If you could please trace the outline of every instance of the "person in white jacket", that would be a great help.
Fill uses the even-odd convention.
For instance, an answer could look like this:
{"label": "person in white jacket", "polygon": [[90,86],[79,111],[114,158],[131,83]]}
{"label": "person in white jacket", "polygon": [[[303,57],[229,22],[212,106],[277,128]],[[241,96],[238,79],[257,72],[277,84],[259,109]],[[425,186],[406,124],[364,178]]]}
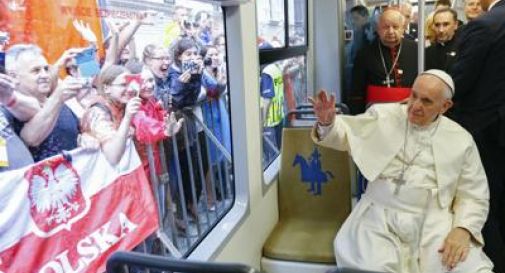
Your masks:
{"label": "person in white jacket", "polygon": [[370,182],[364,195],[341,228],[334,241],[337,266],[365,270],[400,273],[475,272],[492,272],[493,265],[482,251],[483,242],[481,230],[486,220],[489,208],[489,193],[487,179],[475,144],[470,134],[460,126],[442,115],[453,105],[451,99],[454,94],[454,84],[451,77],[441,70],[429,70],[420,74],[415,81],[407,104],[397,103],[374,105],[366,113],[356,116],[335,115],[335,96],[328,97],[324,91],[311,99],[318,121],[311,135],[317,144],[343,151],[348,151],[363,174]]}

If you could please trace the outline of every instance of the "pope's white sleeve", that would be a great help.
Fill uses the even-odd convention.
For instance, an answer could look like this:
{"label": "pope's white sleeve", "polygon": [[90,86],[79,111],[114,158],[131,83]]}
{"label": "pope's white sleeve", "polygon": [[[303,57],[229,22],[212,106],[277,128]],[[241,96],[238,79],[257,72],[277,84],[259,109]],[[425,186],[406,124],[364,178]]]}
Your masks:
{"label": "pope's white sleeve", "polygon": [[454,216],[453,227],[461,227],[467,229],[478,243],[482,245],[483,241],[481,231],[487,218],[489,207],[489,190],[486,175],[482,165],[478,150],[475,143],[471,139],[472,145],[468,147],[465,156],[465,160],[462,167],[462,172],[457,187],[453,206]]}
{"label": "pope's white sleeve", "polygon": [[331,125],[325,126],[321,125],[318,123],[316,123],[317,132],[319,140],[321,140],[325,138],[328,134],[333,126],[333,122]]}

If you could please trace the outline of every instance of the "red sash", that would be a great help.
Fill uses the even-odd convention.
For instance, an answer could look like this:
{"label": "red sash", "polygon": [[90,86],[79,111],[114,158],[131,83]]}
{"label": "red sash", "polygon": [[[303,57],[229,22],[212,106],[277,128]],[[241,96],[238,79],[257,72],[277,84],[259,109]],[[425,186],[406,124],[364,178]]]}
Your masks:
{"label": "red sash", "polygon": [[367,90],[366,103],[377,103],[394,102],[398,102],[403,100],[409,97],[411,92],[411,88],[397,87],[388,87],[384,86],[368,85]]}

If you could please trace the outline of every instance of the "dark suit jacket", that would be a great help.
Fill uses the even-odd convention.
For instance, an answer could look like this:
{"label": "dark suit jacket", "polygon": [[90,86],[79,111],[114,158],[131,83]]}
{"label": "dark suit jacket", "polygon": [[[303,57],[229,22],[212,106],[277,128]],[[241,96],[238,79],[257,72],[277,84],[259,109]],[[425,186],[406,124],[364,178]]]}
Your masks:
{"label": "dark suit jacket", "polygon": [[456,45],[457,47],[457,38],[455,35],[452,40],[443,44],[441,43],[435,43],[426,48],[425,53],[425,70],[434,69],[439,69],[448,72],[456,60],[457,54]]}
{"label": "dark suit jacket", "polygon": [[505,0],[500,0],[491,10],[467,24],[459,36],[458,51],[458,57],[451,70],[455,83],[455,98],[454,119],[473,134],[484,129],[501,118],[505,122]]}

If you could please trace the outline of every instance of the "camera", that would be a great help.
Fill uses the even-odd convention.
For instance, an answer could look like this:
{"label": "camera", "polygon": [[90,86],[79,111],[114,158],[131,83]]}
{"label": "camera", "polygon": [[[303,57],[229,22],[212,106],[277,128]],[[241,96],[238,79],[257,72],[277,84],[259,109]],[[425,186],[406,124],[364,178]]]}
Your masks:
{"label": "camera", "polygon": [[203,62],[204,64],[204,66],[210,66],[214,63],[213,62],[211,58],[205,58]]}
{"label": "camera", "polygon": [[192,60],[185,62],[182,63],[182,68],[183,72],[185,72],[189,70],[191,74],[194,74],[198,73],[199,69],[199,64]]}
{"label": "camera", "polygon": [[352,41],[354,36],[354,34],[353,30],[345,30],[345,41]]}

